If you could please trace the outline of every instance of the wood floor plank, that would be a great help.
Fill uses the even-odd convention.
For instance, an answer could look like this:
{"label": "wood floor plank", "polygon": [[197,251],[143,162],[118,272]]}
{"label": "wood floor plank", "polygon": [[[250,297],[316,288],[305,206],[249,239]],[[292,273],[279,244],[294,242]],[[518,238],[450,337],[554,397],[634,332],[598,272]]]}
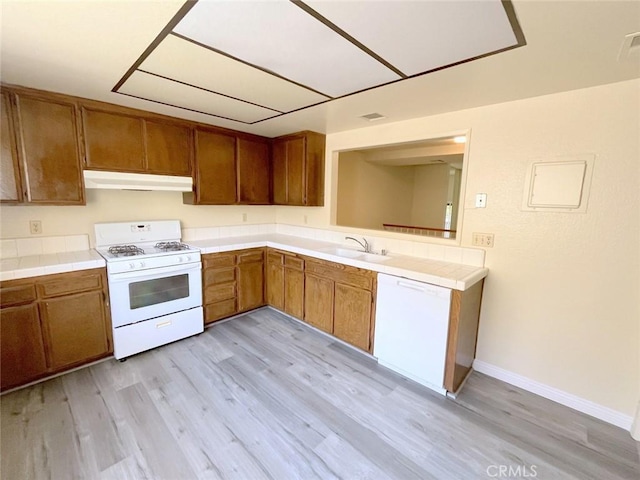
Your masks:
{"label": "wood floor plank", "polygon": [[130,426],[134,432],[138,447],[142,453],[155,478],[162,479],[188,478],[195,476],[175,439],[170,433],[158,411],[141,383],[123,388],[117,392],[122,408]]}
{"label": "wood floor plank", "polygon": [[354,478],[389,479],[465,479],[494,477],[498,467],[528,468],[513,478],[534,477],[563,480],[640,479],[639,444],[622,430],[486,376],[474,372],[455,402],[382,367],[372,358],[267,307],[213,326],[202,334],[131,357],[125,363],[110,360],[0,397],[0,444],[2,479],[194,479],[263,480]]}

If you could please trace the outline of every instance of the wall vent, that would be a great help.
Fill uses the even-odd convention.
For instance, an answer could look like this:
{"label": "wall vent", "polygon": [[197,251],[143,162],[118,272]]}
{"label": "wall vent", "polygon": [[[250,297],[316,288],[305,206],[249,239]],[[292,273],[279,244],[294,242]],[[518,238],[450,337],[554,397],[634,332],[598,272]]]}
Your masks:
{"label": "wall vent", "polygon": [[372,121],[379,120],[385,118],[387,118],[383,115],[375,112],[374,113],[370,113],[365,115],[363,115],[359,118],[367,119],[365,120]]}

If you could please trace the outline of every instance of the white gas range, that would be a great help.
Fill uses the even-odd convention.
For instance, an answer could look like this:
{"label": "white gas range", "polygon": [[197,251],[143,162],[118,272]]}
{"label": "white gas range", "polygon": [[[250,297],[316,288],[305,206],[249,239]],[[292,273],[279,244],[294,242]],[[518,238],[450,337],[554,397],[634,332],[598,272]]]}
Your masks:
{"label": "white gas range", "polygon": [[176,220],[109,223],[95,224],[96,250],[107,260],[107,267],[114,346],[114,356],[119,359],[203,332],[204,327],[202,301],[201,255],[199,250],[180,242],[181,236],[180,222]]}

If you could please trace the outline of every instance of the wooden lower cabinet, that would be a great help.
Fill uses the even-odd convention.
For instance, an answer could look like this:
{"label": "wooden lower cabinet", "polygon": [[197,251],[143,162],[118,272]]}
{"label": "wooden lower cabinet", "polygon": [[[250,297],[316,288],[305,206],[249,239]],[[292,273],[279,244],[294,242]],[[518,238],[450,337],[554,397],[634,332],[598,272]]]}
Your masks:
{"label": "wooden lower cabinet", "polygon": [[376,277],[376,273],[371,271],[341,264],[317,259],[306,259],[305,278],[305,308],[304,321],[360,349],[371,352],[372,348],[372,338]]}
{"label": "wooden lower cabinet", "polygon": [[372,323],[372,311],[373,297],[372,292],[363,289],[342,284],[336,282],[335,287],[334,316],[334,323],[333,334],[340,339],[365,351],[369,351],[371,346],[370,334]]}
{"label": "wooden lower cabinet", "polygon": [[0,389],[5,390],[108,356],[112,351],[111,326],[109,310],[106,300],[107,296],[106,269],[94,269],[0,282],[0,295],[2,302],[0,313]]}
{"label": "wooden lower cabinet", "polygon": [[295,254],[273,249],[267,249],[267,303],[272,306],[288,314],[301,319],[304,317],[305,293],[304,262],[303,258]]}
{"label": "wooden lower cabinet", "polygon": [[305,287],[304,282],[304,272],[299,270],[285,267],[285,288],[284,292],[285,296],[284,303],[284,312],[297,318],[304,318],[304,291]]}
{"label": "wooden lower cabinet", "polygon": [[328,333],[333,334],[334,318],[333,320],[334,300],[334,281],[314,275],[308,274],[305,277],[305,311],[304,320],[311,325]]}
{"label": "wooden lower cabinet", "polygon": [[239,264],[237,268],[238,276],[238,311],[247,311],[264,305],[264,264],[261,259],[259,262],[252,262]]}
{"label": "wooden lower cabinet", "polygon": [[231,252],[208,254],[202,255],[203,267],[203,297],[205,324],[209,324],[236,314],[263,306],[265,302],[264,248],[251,249]]}
{"label": "wooden lower cabinet", "polygon": [[40,307],[44,327],[45,342],[48,346],[49,365],[55,370],[99,358],[108,354],[109,350],[109,342],[105,330],[106,320],[103,296],[101,291],[95,291],[76,295],[65,296],[44,301]]}
{"label": "wooden lower cabinet", "polygon": [[0,374],[2,390],[23,384],[44,376],[47,371],[42,331],[36,302],[28,305],[5,308],[1,309],[0,324]]}
{"label": "wooden lower cabinet", "polygon": [[284,267],[278,263],[272,262],[269,256],[266,269],[267,285],[266,291],[267,293],[267,304],[280,310],[284,310]]}

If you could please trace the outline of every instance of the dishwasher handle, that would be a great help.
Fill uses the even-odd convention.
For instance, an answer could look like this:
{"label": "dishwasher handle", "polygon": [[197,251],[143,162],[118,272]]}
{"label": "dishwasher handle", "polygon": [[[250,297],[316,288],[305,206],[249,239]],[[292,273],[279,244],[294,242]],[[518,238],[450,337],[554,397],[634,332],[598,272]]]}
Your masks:
{"label": "dishwasher handle", "polygon": [[398,280],[396,283],[398,287],[406,288],[413,290],[432,296],[442,296],[438,288],[434,288],[432,285],[426,284],[401,280]]}

